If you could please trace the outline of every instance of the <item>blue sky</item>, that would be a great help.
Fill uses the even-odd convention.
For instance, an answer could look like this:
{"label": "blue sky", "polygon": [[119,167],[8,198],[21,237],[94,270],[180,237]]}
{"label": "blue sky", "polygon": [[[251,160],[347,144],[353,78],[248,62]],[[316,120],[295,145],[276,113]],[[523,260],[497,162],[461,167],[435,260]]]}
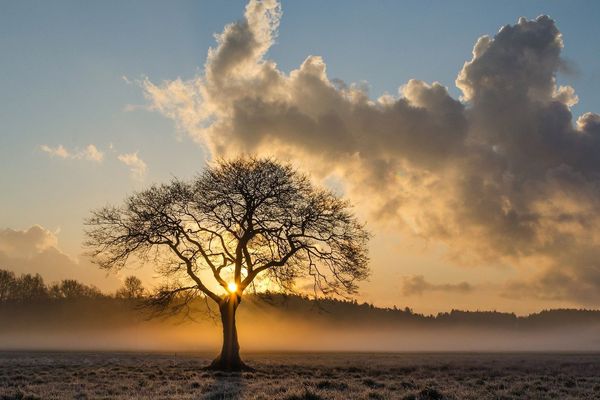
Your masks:
{"label": "blue sky", "polygon": [[[180,77],[190,79],[202,70],[209,46],[215,46],[214,34],[221,31],[225,25],[241,18],[246,3],[242,1],[52,1],[0,1],[0,150],[1,168],[0,228],[25,229],[37,223],[53,231],[59,230],[60,247],[69,254],[78,255],[82,236],[82,221],[91,208],[118,201],[131,191],[172,176],[189,177],[202,166],[206,156],[205,151],[176,129],[172,121],[158,114],[140,109],[147,102],[135,81],[147,76],[155,83]],[[327,63],[328,76],[350,82],[367,82],[373,99],[386,92],[396,95],[399,87],[412,78],[441,82],[455,99],[461,94],[453,83],[464,62],[470,59],[473,46],[478,37],[485,34],[494,35],[502,25],[515,23],[520,15],[530,18],[546,13],[555,19],[565,42],[564,56],[571,71],[559,74],[559,83],[572,85],[580,99],[572,114],[600,110],[600,3],[596,1],[331,1],[282,1],[283,15],[276,43],[267,54],[285,72],[297,68],[308,55],[322,55]],[[41,145],[81,149],[92,143],[106,155],[102,163],[52,158],[39,149]],[[143,180],[132,179],[126,166],[116,159],[117,154],[137,152],[149,168]]]}

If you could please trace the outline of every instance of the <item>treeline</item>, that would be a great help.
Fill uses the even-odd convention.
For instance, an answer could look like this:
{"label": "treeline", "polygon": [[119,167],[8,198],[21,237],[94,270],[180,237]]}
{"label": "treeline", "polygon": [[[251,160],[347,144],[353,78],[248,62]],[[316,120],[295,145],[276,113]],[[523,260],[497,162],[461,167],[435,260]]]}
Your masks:
{"label": "treeline", "polygon": [[[310,296],[265,292],[246,295],[242,314],[246,312],[250,315],[261,313],[271,314],[281,310],[287,317],[314,318],[322,323],[361,324],[368,326],[444,326],[521,329],[551,327],[600,325],[600,310],[570,309],[546,310],[526,316],[518,316],[513,313],[490,311],[468,311],[454,310],[433,315],[425,315],[413,312],[411,308],[377,307],[372,304],[333,298],[320,298],[316,300]],[[84,284],[72,279],[68,279],[47,285],[39,274],[25,274],[17,276],[12,272],[0,269],[0,304],[19,303],[26,307],[30,304],[38,304],[60,299],[89,299],[94,300],[129,299],[146,300],[150,295],[136,276],[129,276],[115,293],[109,294],[104,293],[94,286]],[[200,313],[206,311],[207,303],[200,298],[191,305]],[[88,305],[90,307],[100,306],[99,302]]]}
{"label": "treeline", "polygon": [[327,319],[350,323],[358,321],[368,324],[408,325],[413,324],[424,326],[464,326],[490,328],[524,329],[546,327],[558,327],[590,325],[600,325],[600,310],[584,309],[557,309],[545,310],[524,316],[519,316],[514,313],[494,311],[470,311],[454,310],[428,315],[416,313],[409,307],[401,308],[395,307],[377,307],[369,303],[360,303],[354,300],[344,300],[328,298],[314,300],[306,296],[290,295],[275,293],[263,293],[255,296],[277,307],[285,307],[286,311],[299,314],[306,313],[316,309],[321,311]]}
{"label": "treeline", "polygon": [[123,286],[113,294],[105,294],[98,287],[91,285],[87,285],[73,279],[67,279],[47,285],[41,275],[24,274],[17,276],[11,271],[0,269],[0,303],[11,302],[21,302],[25,303],[56,299],[85,299],[118,298],[133,299],[145,297],[146,292],[140,279],[134,276],[130,276],[125,279]]}

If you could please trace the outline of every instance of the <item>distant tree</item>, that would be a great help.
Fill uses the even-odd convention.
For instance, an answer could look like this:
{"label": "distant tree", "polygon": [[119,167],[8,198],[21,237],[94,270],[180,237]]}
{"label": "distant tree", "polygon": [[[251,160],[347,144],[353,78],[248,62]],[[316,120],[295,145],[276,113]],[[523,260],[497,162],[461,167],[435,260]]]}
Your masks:
{"label": "distant tree", "polygon": [[138,299],[143,297],[145,293],[145,290],[140,279],[135,276],[129,276],[125,279],[123,287],[117,290],[116,295],[117,298],[134,299]]}
{"label": "distant tree", "polygon": [[14,273],[11,271],[4,270],[0,270],[0,302],[3,302],[14,299],[17,289],[17,280]]}
{"label": "distant tree", "polygon": [[58,283],[54,283],[48,287],[48,294],[50,298],[55,299],[60,299],[64,298],[64,296],[61,289],[61,285]]}
{"label": "distant tree", "polygon": [[103,296],[102,292],[94,286],[89,286],[72,279],[66,279],[61,282],[50,287],[48,291],[51,297],[61,299],[71,299],[94,298],[104,297]]}
{"label": "distant tree", "polygon": [[[244,292],[259,276],[265,277],[285,291],[294,291],[294,281],[300,278],[311,279],[315,289],[325,293],[355,293],[357,281],[368,277],[367,232],[351,213],[348,203],[329,191],[314,187],[307,177],[287,166],[270,159],[239,158],[232,161],[219,161],[188,183],[177,180],[133,194],[120,207],[110,206],[94,211],[87,221],[87,244],[95,261],[104,269],[120,269],[126,265],[131,256],[153,261],[158,273],[166,279],[165,285],[154,293],[151,300],[153,305],[163,308],[172,307],[176,309],[198,297],[203,297],[215,302],[219,307],[223,329],[223,346],[220,354],[209,368],[225,370],[239,370],[247,368],[240,358],[235,316]],[[215,280],[213,284],[208,283],[209,277]]]}
{"label": "distant tree", "polygon": [[40,274],[33,275],[29,274],[25,274],[17,278],[15,289],[16,289],[15,298],[17,300],[28,302],[29,301],[35,301],[45,299],[48,297],[48,292],[43,279]]}

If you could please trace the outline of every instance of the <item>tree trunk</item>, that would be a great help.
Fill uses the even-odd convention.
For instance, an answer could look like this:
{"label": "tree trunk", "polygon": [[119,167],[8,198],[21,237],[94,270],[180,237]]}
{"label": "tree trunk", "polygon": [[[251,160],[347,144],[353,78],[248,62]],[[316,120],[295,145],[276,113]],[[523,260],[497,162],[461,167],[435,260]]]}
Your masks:
{"label": "tree trunk", "polygon": [[239,345],[237,333],[235,317],[237,308],[241,300],[238,294],[233,294],[223,299],[219,306],[223,330],[223,343],[221,353],[210,365],[207,369],[225,371],[236,371],[253,370],[242,362],[239,353]]}

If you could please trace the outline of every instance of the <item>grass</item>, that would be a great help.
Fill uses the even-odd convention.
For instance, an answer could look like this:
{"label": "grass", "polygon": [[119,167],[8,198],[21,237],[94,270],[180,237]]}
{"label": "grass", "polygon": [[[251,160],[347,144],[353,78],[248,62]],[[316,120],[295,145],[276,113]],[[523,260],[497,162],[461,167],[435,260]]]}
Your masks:
{"label": "grass", "polygon": [[208,399],[213,400],[236,399],[282,399],[286,400],[367,399],[439,400],[450,399],[565,399],[600,398],[600,354],[417,354],[350,354],[336,353],[254,354],[246,355],[246,359],[258,371],[238,374],[202,371],[211,358],[205,354],[117,353],[82,353],[0,352],[0,399],[178,399]]}

